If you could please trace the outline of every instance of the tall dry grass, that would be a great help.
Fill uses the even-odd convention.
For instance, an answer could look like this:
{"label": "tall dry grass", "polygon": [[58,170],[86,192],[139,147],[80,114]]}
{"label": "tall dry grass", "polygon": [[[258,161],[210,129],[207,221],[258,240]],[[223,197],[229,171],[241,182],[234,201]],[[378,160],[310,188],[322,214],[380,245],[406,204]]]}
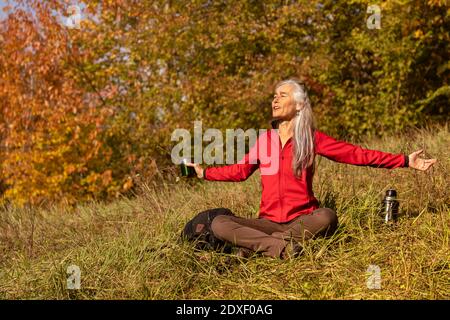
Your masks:
{"label": "tall dry grass", "polygon": [[[260,188],[258,173],[243,183],[168,180],[158,184],[142,185],[142,191],[133,199],[124,198],[113,203],[93,203],[81,205],[73,210],[61,205],[45,209],[27,209],[5,208],[0,212],[0,298],[7,299],[448,299],[450,295],[450,209],[449,171],[450,167],[450,134],[448,125],[413,131],[394,137],[371,141],[363,145],[372,149],[408,153],[424,147],[426,156],[438,158],[438,162],[433,169],[425,173],[407,169],[385,170],[339,164],[323,159],[317,161],[318,167],[314,182],[315,193],[321,204],[337,211],[340,223],[337,232],[331,237],[307,242],[303,256],[285,261],[257,257],[244,261],[222,253],[195,252],[189,244],[178,242],[178,237],[186,221],[199,212],[214,207],[228,207],[239,216],[255,217],[259,208]],[[384,191],[391,186],[398,190],[403,216],[392,229],[378,222],[377,209]],[[67,290],[67,267],[74,264],[81,268],[81,290]],[[366,271],[370,265],[378,265],[381,271],[381,289],[370,289],[366,286],[369,275]]]}

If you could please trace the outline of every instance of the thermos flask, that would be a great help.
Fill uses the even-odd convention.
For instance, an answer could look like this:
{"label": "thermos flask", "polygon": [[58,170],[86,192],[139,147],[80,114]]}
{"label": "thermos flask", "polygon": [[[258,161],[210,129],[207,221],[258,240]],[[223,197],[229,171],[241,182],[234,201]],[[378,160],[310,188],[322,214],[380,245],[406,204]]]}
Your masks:
{"label": "thermos flask", "polygon": [[382,201],[381,207],[381,211],[380,213],[383,218],[385,223],[391,223],[396,221],[398,217],[399,209],[399,203],[397,199],[397,194],[396,190],[392,189],[388,189],[390,190],[387,190],[384,198]]}
{"label": "thermos flask", "polygon": [[186,165],[187,161],[188,163],[187,159],[182,159],[182,161],[180,165],[181,172],[181,176],[186,177],[192,177],[196,175],[195,169],[192,167]]}

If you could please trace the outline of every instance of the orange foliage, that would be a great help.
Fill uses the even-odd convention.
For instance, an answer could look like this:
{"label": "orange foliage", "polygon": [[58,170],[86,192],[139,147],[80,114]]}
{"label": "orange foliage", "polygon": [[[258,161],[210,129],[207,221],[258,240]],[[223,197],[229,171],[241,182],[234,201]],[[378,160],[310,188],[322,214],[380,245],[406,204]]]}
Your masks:
{"label": "orange foliage", "polygon": [[9,16],[1,31],[2,36],[0,56],[0,128],[2,152],[1,161],[1,177],[6,188],[2,201],[11,201],[19,205],[27,203],[36,204],[46,201],[57,201],[64,197],[73,204],[77,199],[89,199],[102,192],[112,192],[120,189],[117,183],[114,187],[111,170],[98,165],[107,155],[107,149],[103,145],[102,137],[104,130],[103,126],[110,110],[93,94],[87,93],[80,88],[66,66],[67,62],[77,56],[76,47],[70,44],[67,32],[43,7],[37,5],[35,21],[27,11],[18,10]]}

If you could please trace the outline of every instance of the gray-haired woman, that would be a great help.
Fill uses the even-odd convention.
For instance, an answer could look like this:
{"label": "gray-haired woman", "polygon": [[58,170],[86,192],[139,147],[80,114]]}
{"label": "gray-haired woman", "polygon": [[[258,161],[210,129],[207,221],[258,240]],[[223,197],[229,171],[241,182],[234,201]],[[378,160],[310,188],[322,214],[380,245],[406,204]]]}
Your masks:
{"label": "gray-haired woman", "polygon": [[[260,135],[255,144],[240,162],[228,166],[203,168],[198,164],[187,164],[194,167],[198,177],[206,180],[217,181],[244,181],[258,168],[261,172],[262,194],[258,219],[249,219],[233,216],[217,216],[212,223],[212,230],[217,238],[241,247],[240,255],[247,255],[251,252],[259,252],[266,256],[285,258],[299,251],[302,242],[317,235],[333,232],[336,228],[338,220],[335,211],[329,208],[320,208],[312,189],[312,180],[314,172],[314,157],[320,155],[338,162],[356,165],[390,169],[408,167],[423,171],[428,170],[437,160],[419,158],[422,149],[412,153],[408,156],[367,149],[343,141],[339,141],[315,129],[313,114],[305,86],[294,79],[280,81],[276,86],[272,106],[272,129]],[[271,147],[270,163],[276,165],[277,170],[266,170],[268,161],[260,161],[262,156],[258,151],[262,145]]]}

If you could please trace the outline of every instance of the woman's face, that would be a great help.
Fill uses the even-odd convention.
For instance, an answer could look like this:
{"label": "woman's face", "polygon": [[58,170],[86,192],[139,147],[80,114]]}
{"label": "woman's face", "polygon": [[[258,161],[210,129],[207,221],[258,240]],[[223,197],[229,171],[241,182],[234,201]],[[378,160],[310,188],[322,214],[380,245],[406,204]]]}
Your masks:
{"label": "woman's face", "polygon": [[289,84],[284,84],[276,89],[272,103],[272,114],[273,118],[281,119],[286,120],[290,120],[295,117],[296,113],[296,105],[294,101],[293,94],[293,86]]}

